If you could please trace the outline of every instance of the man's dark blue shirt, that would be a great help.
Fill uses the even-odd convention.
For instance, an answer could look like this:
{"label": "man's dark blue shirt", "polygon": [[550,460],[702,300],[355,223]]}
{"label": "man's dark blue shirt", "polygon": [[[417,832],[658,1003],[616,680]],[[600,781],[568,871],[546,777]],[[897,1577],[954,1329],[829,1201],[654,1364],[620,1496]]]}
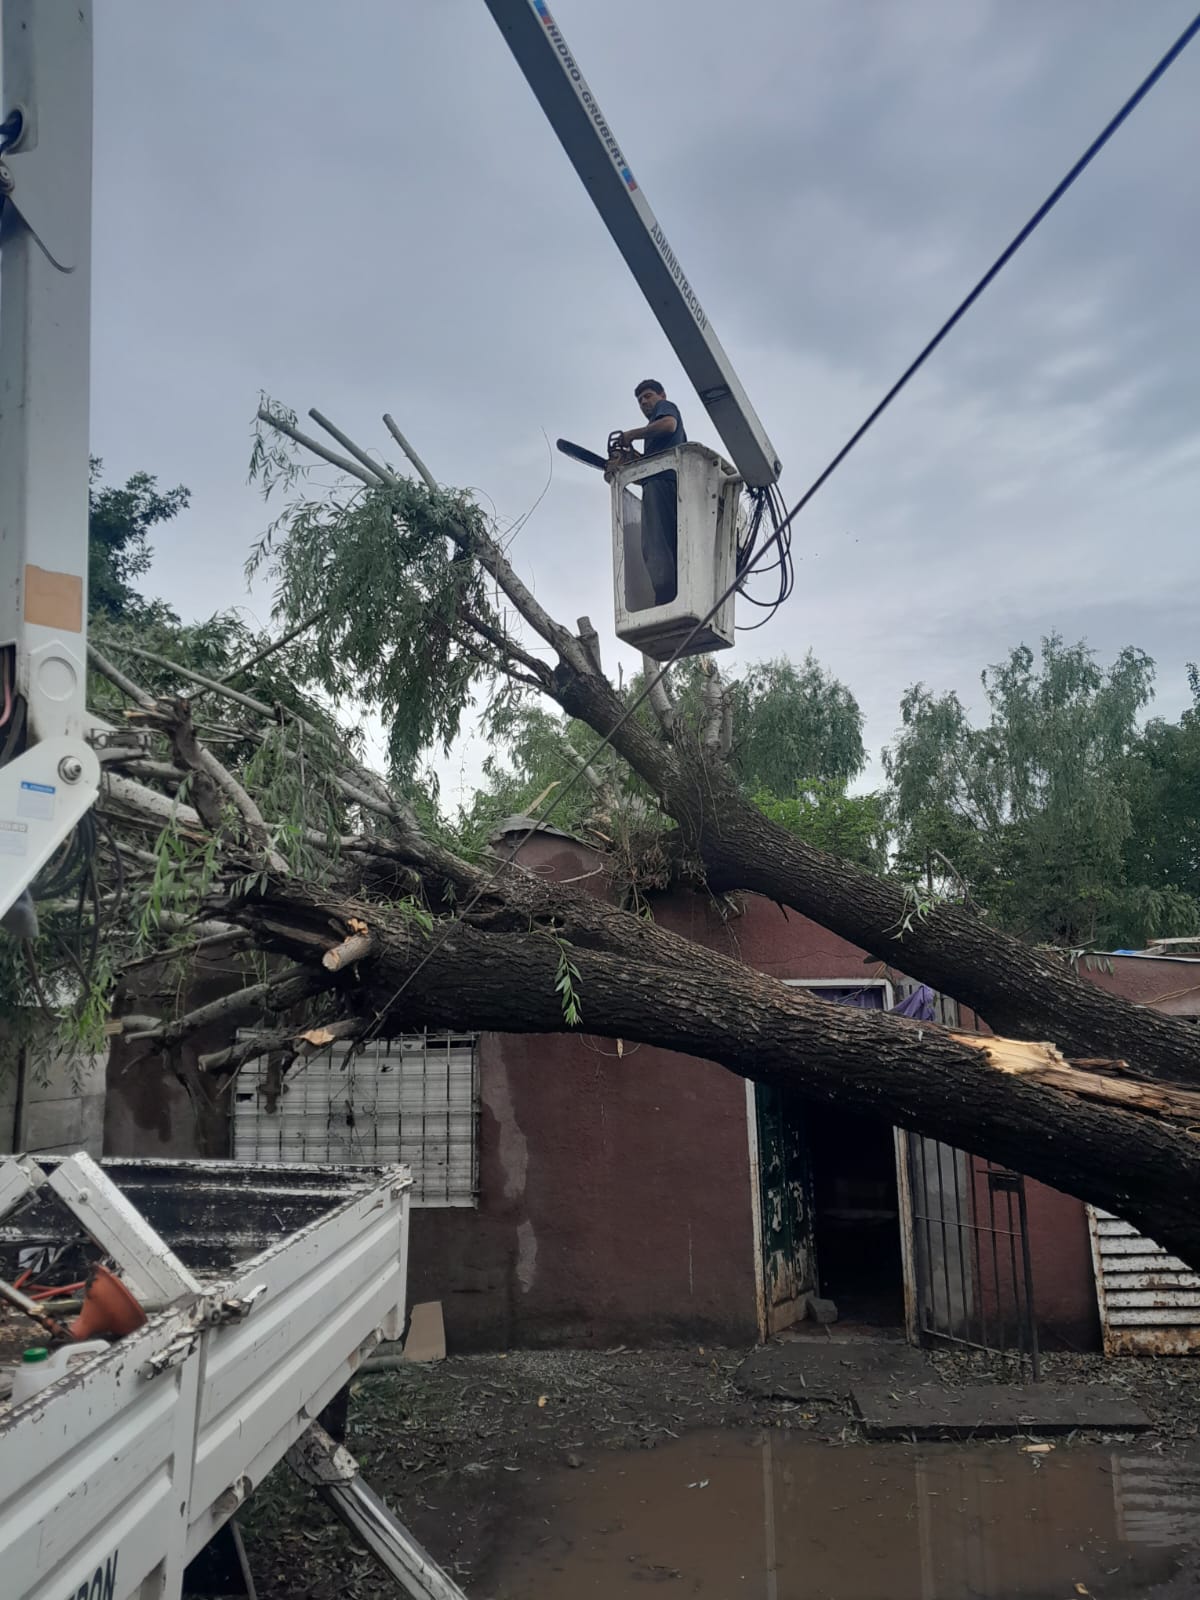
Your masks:
{"label": "man's dark blue shirt", "polygon": [[676,426],[673,432],[649,435],[644,442],[644,454],[648,456],[673,448],[686,442],[687,438],[679,408],[669,400],[663,399],[656,404],[652,416],[647,420],[651,423],[665,417],[675,418]]}

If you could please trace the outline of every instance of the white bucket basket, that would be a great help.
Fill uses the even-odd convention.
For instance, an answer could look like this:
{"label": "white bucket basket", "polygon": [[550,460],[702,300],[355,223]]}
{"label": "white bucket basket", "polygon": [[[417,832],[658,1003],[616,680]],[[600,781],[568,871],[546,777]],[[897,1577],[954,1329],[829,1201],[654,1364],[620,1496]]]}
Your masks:
{"label": "white bucket basket", "polygon": [[[730,647],[734,641],[734,597],[731,592],[705,624],[697,628],[735,577],[737,514],[742,479],[726,461],[705,446],[689,443],[621,468],[611,479],[616,635],[657,661],[665,660],[682,647],[682,654],[700,654]],[[676,557],[672,563],[669,549],[671,512],[676,524]],[[673,563],[674,591],[668,598]],[[655,577],[661,586],[656,600]]]}

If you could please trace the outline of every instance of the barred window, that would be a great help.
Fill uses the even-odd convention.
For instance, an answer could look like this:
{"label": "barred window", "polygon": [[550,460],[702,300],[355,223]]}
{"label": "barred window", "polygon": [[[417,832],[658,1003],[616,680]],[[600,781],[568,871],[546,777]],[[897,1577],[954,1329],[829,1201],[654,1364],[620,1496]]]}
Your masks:
{"label": "barred window", "polygon": [[372,1164],[402,1162],[413,1170],[412,1203],[427,1206],[471,1206],[477,1198],[478,1067],[476,1035],[421,1032],[386,1041],[377,1040],[354,1052],[343,1042],[293,1067],[281,1083],[266,1057],[246,1065],[238,1077],[233,1120],[233,1156],[237,1161]]}

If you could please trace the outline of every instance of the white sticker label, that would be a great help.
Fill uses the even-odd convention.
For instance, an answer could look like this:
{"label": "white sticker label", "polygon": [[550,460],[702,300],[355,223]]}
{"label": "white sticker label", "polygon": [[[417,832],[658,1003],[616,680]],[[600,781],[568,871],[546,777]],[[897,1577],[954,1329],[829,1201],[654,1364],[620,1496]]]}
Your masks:
{"label": "white sticker label", "polygon": [[21,781],[17,806],[18,816],[39,820],[51,820],[54,816],[56,792],[56,786],[26,781]]}
{"label": "white sticker label", "polygon": [[21,822],[0,820],[0,855],[23,856],[27,855],[28,831],[27,825]]}

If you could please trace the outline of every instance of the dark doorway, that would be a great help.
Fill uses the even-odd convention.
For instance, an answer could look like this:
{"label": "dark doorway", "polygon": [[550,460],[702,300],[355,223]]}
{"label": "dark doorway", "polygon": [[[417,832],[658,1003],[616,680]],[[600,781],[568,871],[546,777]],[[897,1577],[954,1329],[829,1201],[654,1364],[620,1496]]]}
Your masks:
{"label": "dark doorway", "polygon": [[898,1328],[904,1321],[903,1270],[894,1130],[887,1123],[830,1108],[808,1106],[804,1118],[812,1171],[813,1219],[817,1280],[821,1296],[836,1303],[839,1322]]}

